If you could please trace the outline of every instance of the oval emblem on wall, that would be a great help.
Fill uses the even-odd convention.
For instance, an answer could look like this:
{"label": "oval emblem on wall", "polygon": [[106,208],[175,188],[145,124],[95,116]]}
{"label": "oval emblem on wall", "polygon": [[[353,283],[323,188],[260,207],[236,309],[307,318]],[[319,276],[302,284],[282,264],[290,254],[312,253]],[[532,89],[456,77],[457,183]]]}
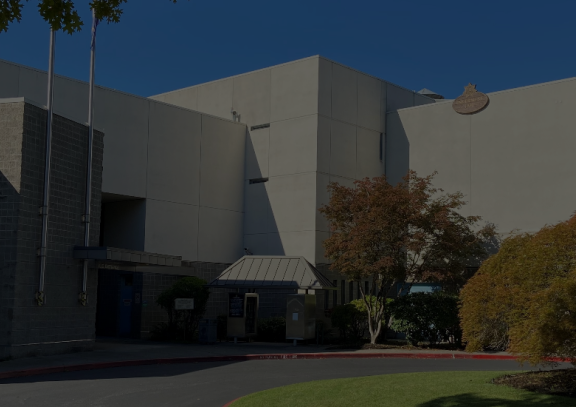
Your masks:
{"label": "oval emblem on wall", "polygon": [[465,87],[465,91],[462,95],[455,99],[452,105],[455,111],[460,114],[471,114],[479,112],[487,106],[489,102],[489,99],[487,95],[476,90],[476,85],[470,84]]}

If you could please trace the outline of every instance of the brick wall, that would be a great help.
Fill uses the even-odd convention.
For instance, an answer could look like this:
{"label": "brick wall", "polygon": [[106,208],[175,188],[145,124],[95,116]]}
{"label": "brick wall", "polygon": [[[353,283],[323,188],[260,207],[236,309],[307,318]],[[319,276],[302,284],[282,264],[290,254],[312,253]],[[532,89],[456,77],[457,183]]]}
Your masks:
{"label": "brick wall", "polygon": [[[6,190],[9,198],[0,199],[0,230],[7,241],[8,253],[0,259],[2,274],[2,323],[0,337],[3,357],[16,357],[63,352],[93,348],[94,338],[97,272],[90,268],[88,284],[89,304],[85,307],[79,304],[78,295],[82,288],[82,262],[72,258],[73,245],[83,245],[84,225],[81,218],[84,211],[84,205],[88,130],[86,126],[56,115],[53,122],[52,167],[50,183],[47,259],[45,282],[46,305],[40,307],[36,305],[35,298],[39,280],[39,259],[36,252],[40,244],[42,220],[38,208],[42,205],[45,147],[46,110],[27,103],[0,103],[0,165],[2,191]],[[102,175],[103,134],[95,131],[93,158],[92,213],[90,245],[98,245]]]}

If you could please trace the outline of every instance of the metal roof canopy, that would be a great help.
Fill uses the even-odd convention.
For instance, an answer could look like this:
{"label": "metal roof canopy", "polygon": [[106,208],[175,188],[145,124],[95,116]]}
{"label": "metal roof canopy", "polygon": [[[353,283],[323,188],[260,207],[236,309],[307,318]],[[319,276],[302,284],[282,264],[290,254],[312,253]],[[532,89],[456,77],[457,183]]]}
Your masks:
{"label": "metal roof canopy", "polygon": [[218,288],[251,288],[274,289],[291,289],[333,290],[337,288],[302,256],[244,256],[221,273],[218,277],[208,284],[209,287]]}

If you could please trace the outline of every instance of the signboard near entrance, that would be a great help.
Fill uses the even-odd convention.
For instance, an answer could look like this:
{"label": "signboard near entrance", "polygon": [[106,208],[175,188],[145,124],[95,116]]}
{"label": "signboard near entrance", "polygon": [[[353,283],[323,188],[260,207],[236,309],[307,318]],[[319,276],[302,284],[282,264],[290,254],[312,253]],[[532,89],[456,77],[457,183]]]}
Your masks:
{"label": "signboard near entrance", "polygon": [[179,299],[175,299],[175,310],[193,310],[194,308],[194,299],[190,298],[177,298]]}
{"label": "signboard near entrance", "polygon": [[244,318],[244,294],[233,293],[229,293],[229,317],[234,318]]}

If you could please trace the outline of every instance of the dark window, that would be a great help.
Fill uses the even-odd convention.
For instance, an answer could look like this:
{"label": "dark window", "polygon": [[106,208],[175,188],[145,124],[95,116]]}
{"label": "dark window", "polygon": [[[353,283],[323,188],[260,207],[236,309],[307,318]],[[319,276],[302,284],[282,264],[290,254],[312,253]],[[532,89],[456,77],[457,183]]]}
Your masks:
{"label": "dark window", "polygon": [[346,302],[346,284],[345,280],[342,280],[341,283],[341,303],[343,306]]}
{"label": "dark window", "polygon": [[337,280],[333,280],[333,284],[336,289],[332,292],[333,294],[333,298],[332,305],[334,308],[337,304],[337,289],[338,285]]}
{"label": "dark window", "polygon": [[352,301],[354,298],[354,290],[353,292],[354,285],[353,281],[350,281],[349,284],[349,301]]}
{"label": "dark window", "polygon": [[328,309],[329,307],[329,291],[327,290],[323,290],[324,298],[324,310]]}
{"label": "dark window", "polygon": [[367,281],[365,281],[365,285],[364,292],[365,290],[365,295],[370,295],[369,290],[370,292],[369,287],[369,282]]}
{"label": "dark window", "polygon": [[360,299],[361,297],[361,281],[358,281],[357,284],[357,299]]}
{"label": "dark window", "polygon": [[249,180],[249,184],[263,183],[268,181],[268,178],[257,178],[255,179],[251,179]]}

